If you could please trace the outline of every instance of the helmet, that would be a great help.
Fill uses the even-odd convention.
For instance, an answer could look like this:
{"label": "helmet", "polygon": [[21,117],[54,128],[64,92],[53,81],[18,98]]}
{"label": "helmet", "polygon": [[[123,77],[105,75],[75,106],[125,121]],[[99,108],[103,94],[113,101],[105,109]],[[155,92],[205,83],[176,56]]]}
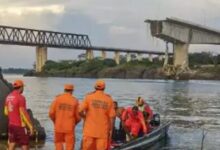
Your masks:
{"label": "helmet", "polygon": [[95,84],[95,89],[100,90],[104,90],[105,88],[105,81],[103,80],[97,80]]}
{"label": "helmet", "polygon": [[23,81],[21,80],[15,80],[13,84],[13,87],[16,88],[23,87],[24,85]]}
{"label": "helmet", "polygon": [[74,89],[74,85],[72,84],[65,84],[64,87],[65,90],[73,90]]}

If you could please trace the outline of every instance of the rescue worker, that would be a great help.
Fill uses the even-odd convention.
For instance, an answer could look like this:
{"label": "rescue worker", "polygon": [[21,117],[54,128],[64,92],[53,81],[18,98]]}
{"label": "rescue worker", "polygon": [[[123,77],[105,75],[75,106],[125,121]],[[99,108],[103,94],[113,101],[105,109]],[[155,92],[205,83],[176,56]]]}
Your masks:
{"label": "rescue worker", "polygon": [[113,125],[114,122],[115,112],[113,104],[113,101],[110,95],[109,95],[104,92],[105,88],[105,82],[102,80],[97,80],[95,84],[95,91],[90,93],[86,95],[80,107],[79,113],[84,119],[83,136],[83,140],[82,149],[85,150],[107,150],[111,141]]}
{"label": "rescue worker", "polygon": [[150,131],[150,127],[151,129],[150,124],[151,119],[152,121],[153,116],[153,112],[149,105],[145,102],[143,98],[139,97],[138,97],[136,101],[136,106],[138,106],[138,108],[143,114],[146,125],[148,129],[147,129],[149,133]]}
{"label": "rescue worker", "polygon": [[[137,106],[132,106],[134,107],[130,107],[125,110],[122,115],[122,122],[123,120],[125,130],[129,137],[128,141],[129,140],[132,140],[129,138],[137,138],[141,132],[143,132],[145,135],[147,132],[146,124],[145,124],[143,115],[141,111],[139,111]],[[142,129],[143,131],[141,131]]]}
{"label": "rescue worker", "polygon": [[[32,136],[34,131],[33,126],[28,113],[27,114],[26,102],[25,98],[22,94],[24,90],[24,84],[22,80],[15,80],[13,84],[13,90],[6,98],[6,100],[4,110],[5,115],[9,116],[8,117],[8,145],[8,150],[14,150],[17,143],[20,147],[21,145],[22,150],[28,150],[29,148],[29,137],[31,134]],[[29,132],[27,132],[27,129],[29,129]]]}
{"label": "rescue worker", "polygon": [[49,115],[54,124],[54,139],[56,150],[62,150],[64,149],[64,145],[63,145],[65,142],[65,150],[74,150],[75,142],[75,127],[80,120],[80,117],[78,113],[78,100],[71,94],[73,94],[74,86],[71,84],[66,84],[64,87],[64,93],[57,96],[50,106]]}

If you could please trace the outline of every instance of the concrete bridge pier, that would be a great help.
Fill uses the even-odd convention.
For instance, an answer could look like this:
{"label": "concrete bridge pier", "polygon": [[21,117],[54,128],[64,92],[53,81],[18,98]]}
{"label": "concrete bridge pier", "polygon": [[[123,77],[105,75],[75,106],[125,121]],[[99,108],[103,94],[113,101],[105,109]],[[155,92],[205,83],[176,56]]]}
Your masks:
{"label": "concrete bridge pier", "polygon": [[102,55],[101,57],[103,61],[104,60],[106,59],[106,51],[102,50],[101,56]]}
{"label": "concrete bridge pier", "polygon": [[138,61],[142,61],[143,57],[142,59],[142,54],[138,53],[137,57]]}
{"label": "concrete bridge pier", "polygon": [[169,55],[167,54],[165,54],[164,58],[164,62],[163,67],[166,67],[168,65]]}
{"label": "concrete bridge pier", "polygon": [[36,48],[36,66],[35,71],[37,72],[41,72],[43,68],[43,67],[45,64],[47,60],[47,47],[39,46]]}
{"label": "concrete bridge pier", "polygon": [[153,62],[153,59],[152,54],[149,54],[148,59],[150,62]]}
{"label": "concrete bridge pier", "polygon": [[188,67],[188,52],[189,44],[175,43],[174,44],[174,56],[173,63],[175,67],[181,67],[183,69],[187,69]]}
{"label": "concrete bridge pier", "polygon": [[128,52],[127,51],[126,58],[126,62],[130,62],[131,60],[131,54]]}
{"label": "concrete bridge pier", "polygon": [[93,51],[91,49],[87,49],[89,50],[86,50],[86,59],[88,60],[92,60],[94,58]]}
{"label": "concrete bridge pier", "polygon": [[119,51],[115,51],[115,57],[114,58],[117,65],[120,64],[120,52]]}
{"label": "concrete bridge pier", "polygon": [[163,55],[159,55],[159,61],[163,61],[164,56]]}

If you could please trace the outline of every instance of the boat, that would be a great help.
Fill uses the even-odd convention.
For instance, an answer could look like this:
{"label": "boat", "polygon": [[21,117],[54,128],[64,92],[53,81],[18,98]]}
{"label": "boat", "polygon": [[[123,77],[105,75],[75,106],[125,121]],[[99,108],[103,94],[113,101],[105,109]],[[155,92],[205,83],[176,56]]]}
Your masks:
{"label": "boat", "polygon": [[138,138],[133,140],[126,143],[121,143],[114,145],[112,145],[111,150],[145,150],[150,147],[162,140],[166,138],[169,127],[171,123],[172,122],[166,121],[168,122],[161,123],[161,125],[156,128],[151,132],[150,133]]}

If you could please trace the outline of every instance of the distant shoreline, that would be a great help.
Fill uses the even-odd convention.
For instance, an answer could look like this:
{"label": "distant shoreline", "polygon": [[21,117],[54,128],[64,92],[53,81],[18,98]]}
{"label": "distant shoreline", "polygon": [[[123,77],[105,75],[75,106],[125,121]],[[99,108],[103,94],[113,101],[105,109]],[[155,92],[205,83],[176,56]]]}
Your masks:
{"label": "distant shoreline", "polygon": [[[170,80],[168,79],[175,80],[220,80],[220,66],[208,65],[198,66],[195,68],[193,68],[184,72],[178,73],[167,73],[163,68],[158,65],[153,65],[145,66],[141,64],[129,64],[119,65],[111,67],[100,67],[99,65],[95,66],[92,66],[92,69],[90,69],[90,64],[89,62],[87,67],[84,63],[83,65],[73,69],[73,68],[66,67],[66,69],[60,69],[55,67],[51,67],[44,70],[40,73],[30,72],[26,73],[25,76],[49,77],[65,77],[86,78],[103,78],[124,79],[153,79]],[[85,70],[83,69],[88,68]]]}
{"label": "distant shoreline", "polygon": [[[4,74],[8,73],[11,74],[24,74],[24,76],[50,77],[65,77],[88,78],[105,78],[128,79],[158,79],[189,80],[220,80],[220,55],[213,56],[210,52],[202,52],[198,53],[189,54],[189,68],[185,68],[185,70],[182,70],[181,67],[175,67],[171,65],[167,65],[163,68],[164,61],[156,57],[154,57],[152,61],[144,57],[141,61],[134,57],[128,63],[125,56],[121,55],[120,58],[120,63],[117,65],[114,59],[104,59],[97,57],[91,60],[82,59],[74,60],[64,60],[58,61],[48,60],[42,69],[41,73],[37,73],[33,70],[18,68],[10,68],[5,71],[4,69]],[[171,56],[168,61],[168,64],[172,64],[173,61]]]}
{"label": "distant shoreline", "polygon": [[2,69],[2,73],[5,74],[24,74],[31,71],[31,69],[15,68],[9,68],[5,69]]}

